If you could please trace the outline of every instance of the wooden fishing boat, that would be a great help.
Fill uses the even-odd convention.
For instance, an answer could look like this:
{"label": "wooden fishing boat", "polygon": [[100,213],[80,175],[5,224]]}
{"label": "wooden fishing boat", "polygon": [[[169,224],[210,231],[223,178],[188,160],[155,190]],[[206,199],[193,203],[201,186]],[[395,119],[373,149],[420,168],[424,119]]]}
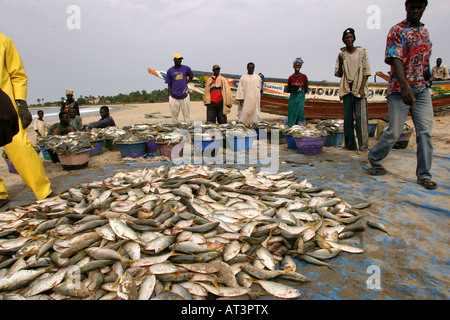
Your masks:
{"label": "wooden fishing boat", "polygon": [[[306,119],[343,119],[343,114],[342,103],[339,97],[339,82],[317,81],[309,81],[309,91],[306,95],[305,109],[304,113]],[[288,116],[288,111],[289,93],[283,92],[287,83],[287,79],[277,78],[264,78],[263,92],[261,100],[261,111],[282,116]],[[387,76],[380,72],[375,74],[384,80],[383,82],[371,82],[368,84],[369,88],[368,105],[369,115],[369,119],[380,119],[388,116],[388,108],[385,95],[387,90]],[[438,82],[433,82],[431,89],[433,107],[436,111],[450,105],[450,81],[440,81]],[[189,89],[202,93],[204,93],[204,86],[206,81],[212,74],[211,72],[193,71],[195,78],[189,85]],[[227,79],[233,93],[235,93],[239,83],[240,75],[220,73]],[[159,71],[148,68],[149,73],[164,80],[166,75],[166,71]]]}

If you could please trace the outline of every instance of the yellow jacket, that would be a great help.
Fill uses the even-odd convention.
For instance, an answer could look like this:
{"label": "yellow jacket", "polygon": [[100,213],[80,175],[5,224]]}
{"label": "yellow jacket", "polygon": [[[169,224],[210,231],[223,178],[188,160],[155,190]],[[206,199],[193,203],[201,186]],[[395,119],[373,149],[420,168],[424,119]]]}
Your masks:
{"label": "yellow jacket", "polygon": [[[216,79],[216,86],[222,88],[223,106],[224,104],[223,113],[224,114],[229,114],[231,110],[231,108],[233,101],[231,90],[227,80],[222,76],[220,74]],[[213,77],[209,77],[205,84],[205,92],[203,97],[203,101],[205,105],[211,104],[210,90]]]}
{"label": "yellow jacket", "polygon": [[28,79],[25,73],[23,64],[18,52],[11,39],[0,33],[0,56],[4,58],[4,64],[0,68],[0,80],[1,88],[11,99],[17,110],[17,108],[15,100],[26,100],[27,94],[27,83]]}

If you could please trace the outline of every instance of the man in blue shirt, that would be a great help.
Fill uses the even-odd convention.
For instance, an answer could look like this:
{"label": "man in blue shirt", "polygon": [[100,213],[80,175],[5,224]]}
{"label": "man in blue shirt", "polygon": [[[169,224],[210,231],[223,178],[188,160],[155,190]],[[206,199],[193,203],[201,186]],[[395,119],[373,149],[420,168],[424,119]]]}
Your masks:
{"label": "man in blue shirt", "polygon": [[102,106],[100,109],[100,113],[101,119],[95,122],[91,122],[87,127],[88,132],[89,131],[94,128],[104,128],[114,126],[116,126],[114,119],[112,117],[109,112],[109,108],[106,106]]}
{"label": "man in blue shirt", "polygon": [[178,124],[178,116],[181,109],[184,117],[184,122],[190,123],[190,100],[188,87],[188,83],[194,79],[194,75],[190,67],[181,64],[183,57],[179,54],[174,54],[174,66],[169,69],[166,76],[165,83],[168,84],[169,101],[172,117],[172,124]]}

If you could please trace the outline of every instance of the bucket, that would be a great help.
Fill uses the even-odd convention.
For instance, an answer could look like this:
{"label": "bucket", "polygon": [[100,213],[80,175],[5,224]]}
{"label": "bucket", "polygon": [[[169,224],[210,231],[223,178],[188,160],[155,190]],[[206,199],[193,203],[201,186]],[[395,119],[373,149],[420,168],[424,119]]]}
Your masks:
{"label": "bucket", "polygon": [[100,155],[102,154],[103,146],[103,140],[99,140],[97,141],[92,141],[91,143],[92,149],[90,151],[90,156],[95,156]]}
{"label": "bucket", "polygon": [[148,154],[152,154],[157,152],[158,150],[158,148],[156,143],[153,139],[146,141],[146,153]]}
{"label": "bucket", "polygon": [[298,152],[304,154],[311,155],[315,155],[321,153],[323,149],[324,143],[324,136],[316,137],[298,137],[294,136],[294,140],[295,140]]}
{"label": "bucket", "polygon": [[105,147],[110,151],[119,151],[119,148],[116,143],[115,144],[113,139],[105,139]]}
{"label": "bucket", "polygon": [[324,146],[329,147],[339,147],[343,144],[344,138],[344,133],[342,132],[339,132],[325,136],[324,142]]}
{"label": "bucket", "polygon": [[[257,140],[263,140],[267,139],[270,140],[270,128],[269,130],[266,128],[257,128],[253,129],[255,130],[257,136]],[[265,134],[260,134],[263,133],[264,133],[265,131]]]}
{"label": "bucket", "polygon": [[250,150],[253,146],[253,141],[257,136],[256,134],[251,136],[241,137],[229,135],[227,137],[227,143],[229,148],[233,149],[233,151]]}
{"label": "bucket", "polygon": [[118,147],[121,154],[122,158],[128,157],[133,158],[137,158],[142,157],[145,153],[146,143],[148,142],[138,142],[136,143],[126,143],[128,144],[122,143],[115,143]]}
{"label": "bucket", "polygon": [[[222,144],[223,137],[220,138],[212,140],[193,140],[193,145],[195,150],[197,151],[201,150],[203,155],[214,157]],[[206,150],[206,155],[205,153]]]}
{"label": "bucket", "polygon": [[11,161],[9,159],[5,159],[6,162],[10,173],[14,174],[18,174],[18,173]]}
{"label": "bucket", "polygon": [[285,140],[287,144],[288,149],[290,149],[297,150],[297,146],[292,134],[284,134]]}
{"label": "bucket", "polygon": [[396,149],[403,149],[407,148],[408,144],[409,144],[409,140],[411,136],[412,132],[408,132],[406,133],[402,133],[400,136],[400,137],[394,145],[393,148]]}
{"label": "bucket", "polygon": [[65,154],[58,154],[59,161],[62,165],[63,169],[68,171],[73,170],[81,169],[87,167],[90,155],[90,151],[88,148],[87,150],[83,150],[75,153]]}
{"label": "bucket", "polygon": [[53,163],[57,163],[60,162],[59,158],[57,153],[55,153],[50,149],[46,149],[46,150],[48,153]]}
{"label": "bucket", "polygon": [[46,160],[51,160],[51,157],[47,151],[46,149],[45,151],[45,145],[39,145],[39,149],[40,148],[43,155],[43,158]]}
{"label": "bucket", "polygon": [[165,156],[172,160],[172,159],[182,157],[183,155],[184,142],[183,141],[181,142],[173,143],[161,142],[157,142],[158,149],[160,153],[161,156]]}
{"label": "bucket", "polygon": [[378,122],[369,122],[368,127],[369,138],[370,137],[375,137],[376,130],[377,128]]}

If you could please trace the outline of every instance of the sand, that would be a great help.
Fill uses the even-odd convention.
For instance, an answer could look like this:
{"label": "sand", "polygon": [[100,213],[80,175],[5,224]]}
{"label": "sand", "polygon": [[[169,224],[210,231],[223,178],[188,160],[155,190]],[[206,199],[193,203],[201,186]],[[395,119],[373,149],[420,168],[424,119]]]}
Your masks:
{"label": "sand", "polygon": [[[168,103],[153,103],[151,104],[119,105],[117,109],[111,113],[118,127],[136,124],[153,123],[171,123],[170,111]],[[434,152],[447,157],[450,153],[450,137],[449,130],[450,120],[449,113],[436,113],[433,131],[434,147]],[[102,155],[90,158],[89,168],[101,168],[118,163],[123,161],[119,152],[112,152],[106,151]],[[0,176],[5,182],[7,188],[21,186],[28,189],[19,175],[10,174],[5,161],[0,161]],[[65,176],[70,174],[70,172],[63,170],[59,163],[54,164],[51,161],[43,160],[47,175],[51,181],[61,179]],[[206,109],[202,102],[191,102],[191,121],[206,121]],[[264,120],[286,119],[288,118],[266,113],[261,113]],[[30,139],[35,145],[36,139],[36,135],[31,124],[27,131]],[[233,106],[231,113],[228,117],[228,122],[237,120],[237,107]],[[415,151],[416,149],[415,136],[413,135],[406,150]],[[365,161],[367,154],[356,152],[351,157],[361,161]],[[83,117],[83,124],[98,120],[101,116],[90,116],[88,117]],[[369,138],[369,147],[373,146],[377,141],[373,138]],[[154,114],[160,116],[156,118],[148,118],[146,115]],[[412,120],[408,118],[407,123],[412,125]],[[182,115],[180,112],[180,120],[182,120]],[[64,190],[56,190],[61,192]]]}

